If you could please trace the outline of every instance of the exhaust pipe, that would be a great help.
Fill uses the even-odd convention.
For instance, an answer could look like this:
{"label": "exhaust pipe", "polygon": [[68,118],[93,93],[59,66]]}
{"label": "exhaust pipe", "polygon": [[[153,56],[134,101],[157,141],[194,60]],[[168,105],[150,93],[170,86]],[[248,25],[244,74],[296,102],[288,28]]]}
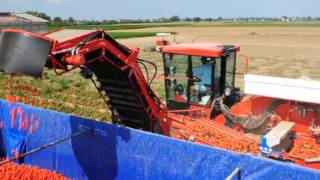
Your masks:
{"label": "exhaust pipe", "polygon": [[43,70],[46,63],[53,44],[53,40],[51,40],[41,35],[21,30],[15,29],[7,29],[2,31],[0,35],[0,70],[10,73],[14,73],[18,74],[27,75],[40,78],[42,77]]}

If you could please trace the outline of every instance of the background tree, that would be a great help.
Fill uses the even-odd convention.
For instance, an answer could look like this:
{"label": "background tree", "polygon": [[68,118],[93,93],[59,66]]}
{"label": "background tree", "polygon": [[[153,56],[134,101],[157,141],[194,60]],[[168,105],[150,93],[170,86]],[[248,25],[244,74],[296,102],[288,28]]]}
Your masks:
{"label": "background tree", "polygon": [[62,18],[60,17],[54,17],[53,22],[56,23],[62,23]]}
{"label": "background tree", "polygon": [[67,21],[69,25],[70,24],[74,24],[74,18],[73,17],[69,17]]}
{"label": "background tree", "polygon": [[176,22],[180,21],[180,17],[176,15],[171,17],[168,19],[172,22]]}
{"label": "background tree", "polygon": [[202,19],[199,17],[194,17],[193,20],[195,22],[200,22]]}
{"label": "background tree", "polygon": [[193,21],[192,20],[192,18],[188,17],[187,16],[184,20],[184,21],[189,22]]}
{"label": "background tree", "polygon": [[211,22],[213,21],[213,18],[205,18],[204,21]]}

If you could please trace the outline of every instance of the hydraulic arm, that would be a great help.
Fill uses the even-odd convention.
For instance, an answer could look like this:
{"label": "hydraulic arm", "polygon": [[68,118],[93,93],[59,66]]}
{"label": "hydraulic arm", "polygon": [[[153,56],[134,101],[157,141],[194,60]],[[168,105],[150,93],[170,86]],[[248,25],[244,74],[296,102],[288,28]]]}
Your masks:
{"label": "hydraulic arm", "polygon": [[112,112],[113,122],[125,125],[126,126],[168,135],[171,127],[171,122],[167,120],[165,107],[149,86],[138,64],[146,62],[137,58],[140,49],[132,48],[128,48],[117,42],[102,30],[88,31],[84,31],[60,30],[41,35],[20,30],[8,29],[1,32],[0,43],[0,69],[7,71],[7,72],[41,77],[44,66],[54,69],[57,74],[63,74],[79,67],[83,76],[92,79],[100,93],[107,96],[106,102]]}

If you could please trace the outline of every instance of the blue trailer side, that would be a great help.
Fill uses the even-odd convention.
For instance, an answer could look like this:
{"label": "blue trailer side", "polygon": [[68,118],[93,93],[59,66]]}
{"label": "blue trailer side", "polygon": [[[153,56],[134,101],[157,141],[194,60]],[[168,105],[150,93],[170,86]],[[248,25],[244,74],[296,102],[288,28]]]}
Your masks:
{"label": "blue trailer side", "polygon": [[[247,154],[233,152],[194,143],[186,142],[179,140],[133,129],[123,127],[58,112],[51,111],[16,103],[9,106],[8,101],[0,100],[0,121],[4,121],[4,127],[1,131],[1,146],[5,155],[10,156],[12,150],[16,149],[21,152],[28,151],[56,140],[61,139],[79,131],[93,128],[93,133],[85,133],[65,142],[26,157],[21,162],[28,165],[34,165],[59,172],[68,177],[76,179],[196,179],[224,179],[238,167],[241,169],[240,174],[241,178],[250,179],[320,179],[320,172],[294,165],[295,164],[280,162]],[[19,130],[20,118],[18,114],[15,128],[11,127],[11,115],[13,109],[19,107],[24,110],[24,116],[35,116],[35,121],[40,120],[40,126],[34,133]]]}

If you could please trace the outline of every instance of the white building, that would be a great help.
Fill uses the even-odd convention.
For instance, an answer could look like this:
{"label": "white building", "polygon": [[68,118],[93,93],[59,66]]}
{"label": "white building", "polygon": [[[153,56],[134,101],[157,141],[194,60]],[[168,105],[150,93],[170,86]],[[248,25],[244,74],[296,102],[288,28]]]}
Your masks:
{"label": "white building", "polygon": [[0,33],[3,29],[10,28],[14,28],[23,29],[27,31],[35,32],[40,33],[46,32],[48,31],[48,27],[49,21],[26,13],[16,13],[4,12],[0,12]]}

